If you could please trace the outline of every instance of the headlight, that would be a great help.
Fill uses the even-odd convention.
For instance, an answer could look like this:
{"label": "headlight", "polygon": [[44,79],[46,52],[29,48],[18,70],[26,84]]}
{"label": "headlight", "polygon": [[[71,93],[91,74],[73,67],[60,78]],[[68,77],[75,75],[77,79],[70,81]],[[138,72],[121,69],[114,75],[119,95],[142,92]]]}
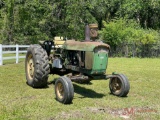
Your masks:
{"label": "headlight", "polygon": [[47,45],[49,43],[46,42],[43,44]]}
{"label": "headlight", "polygon": [[49,40],[48,44],[51,45],[52,44]]}

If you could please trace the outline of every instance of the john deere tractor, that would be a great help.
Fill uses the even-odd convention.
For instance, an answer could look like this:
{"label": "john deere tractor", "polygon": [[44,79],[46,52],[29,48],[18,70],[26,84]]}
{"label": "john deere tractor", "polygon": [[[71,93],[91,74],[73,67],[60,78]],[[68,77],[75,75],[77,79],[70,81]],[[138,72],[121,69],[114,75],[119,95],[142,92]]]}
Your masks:
{"label": "john deere tractor", "polygon": [[31,45],[28,49],[26,56],[25,64],[25,68],[27,83],[30,86],[34,88],[41,88],[47,86],[47,82],[49,74],[56,74],[60,76],[59,78],[55,80],[55,92],[57,101],[62,102],[60,103],[68,104],[72,102],[74,95],[74,89],[72,81],[77,82],[88,82],[92,80],[100,80],[109,79],[109,86],[110,92],[114,95],[122,97],[127,95],[129,91],[130,87],[129,82],[127,78],[124,74],[118,74],[113,72],[111,75],[106,74],[106,71],[108,63],[108,55],[110,47],[109,45],[104,43],[101,41],[97,40],[97,32],[98,26],[95,24],[89,24],[91,25],[86,25],[85,30],[85,41],[67,40],[63,39],[63,37],[55,37],[53,41],[43,41],[36,45]]}

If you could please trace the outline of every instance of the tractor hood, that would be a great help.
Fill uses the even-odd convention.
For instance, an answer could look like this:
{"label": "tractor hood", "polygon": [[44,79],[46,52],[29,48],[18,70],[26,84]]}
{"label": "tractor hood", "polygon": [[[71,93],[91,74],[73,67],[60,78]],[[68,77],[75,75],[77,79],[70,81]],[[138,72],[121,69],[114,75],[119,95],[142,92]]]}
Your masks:
{"label": "tractor hood", "polygon": [[93,50],[97,47],[104,47],[108,49],[111,47],[107,44],[100,42],[93,41],[95,42],[87,41],[88,42],[85,41],[83,42],[71,40],[66,41],[63,45],[63,48],[67,50],[72,50],[87,51],[95,51]]}

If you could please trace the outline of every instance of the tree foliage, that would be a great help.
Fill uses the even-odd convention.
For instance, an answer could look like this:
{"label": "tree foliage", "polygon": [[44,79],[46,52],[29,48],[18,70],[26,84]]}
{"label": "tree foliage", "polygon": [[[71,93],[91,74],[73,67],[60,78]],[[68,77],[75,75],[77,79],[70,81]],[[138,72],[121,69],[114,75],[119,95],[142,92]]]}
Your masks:
{"label": "tree foliage", "polygon": [[154,43],[158,43],[159,35],[157,31],[160,29],[160,0],[97,0],[60,0],[62,1],[56,0],[0,0],[0,43],[7,44],[16,44],[14,43],[25,44],[36,43],[40,40],[52,40],[54,36],[63,36],[69,38],[73,38],[79,40],[84,40],[84,27],[86,23],[96,23],[99,25],[99,29],[103,39],[110,44],[113,45],[129,43],[144,44]]}

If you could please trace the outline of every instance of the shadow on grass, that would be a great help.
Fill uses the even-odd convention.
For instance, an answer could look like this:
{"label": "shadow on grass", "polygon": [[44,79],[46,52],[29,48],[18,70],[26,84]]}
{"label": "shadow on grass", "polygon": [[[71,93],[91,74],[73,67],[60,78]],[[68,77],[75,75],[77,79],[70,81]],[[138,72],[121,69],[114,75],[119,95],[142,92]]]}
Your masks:
{"label": "shadow on grass", "polygon": [[[35,89],[45,89],[49,88],[48,83],[46,86],[40,87],[32,87]],[[31,86],[26,82],[27,85],[31,87],[33,86]]]}
{"label": "shadow on grass", "polygon": [[46,84],[49,85],[53,84],[54,85],[55,84],[55,80],[51,81],[50,81]]}
{"label": "shadow on grass", "polygon": [[106,95],[99,93],[98,93],[90,89],[87,89],[83,87],[79,86],[75,84],[73,84],[74,86],[74,92],[83,96],[84,97],[80,97],[78,98],[83,98],[87,97],[88,98],[101,98]]}
{"label": "shadow on grass", "polygon": [[[98,93],[90,89],[86,89],[85,87],[78,86],[77,84],[73,84],[74,88],[74,92],[83,96],[84,97],[78,97],[81,98],[101,98],[106,95],[99,93]],[[53,84],[55,84],[55,79],[52,81],[48,82],[48,85]],[[88,83],[78,83],[81,84],[87,85],[85,84],[89,85],[92,85],[92,83],[90,82]]]}
{"label": "shadow on grass", "polygon": [[[83,84],[86,85],[84,84],[91,85],[93,84],[89,81],[79,81],[75,82],[71,82],[74,83]],[[55,84],[57,78],[53,79],[53,80],[48,82],[47,84],[50,85],[51,84]]]}
{"label": "shadow on grass", "polygon": [[113,95],[111,92],[107,93],[111,96],[114,96],[120,98],[127,98],[129,96],[119,96]]}

